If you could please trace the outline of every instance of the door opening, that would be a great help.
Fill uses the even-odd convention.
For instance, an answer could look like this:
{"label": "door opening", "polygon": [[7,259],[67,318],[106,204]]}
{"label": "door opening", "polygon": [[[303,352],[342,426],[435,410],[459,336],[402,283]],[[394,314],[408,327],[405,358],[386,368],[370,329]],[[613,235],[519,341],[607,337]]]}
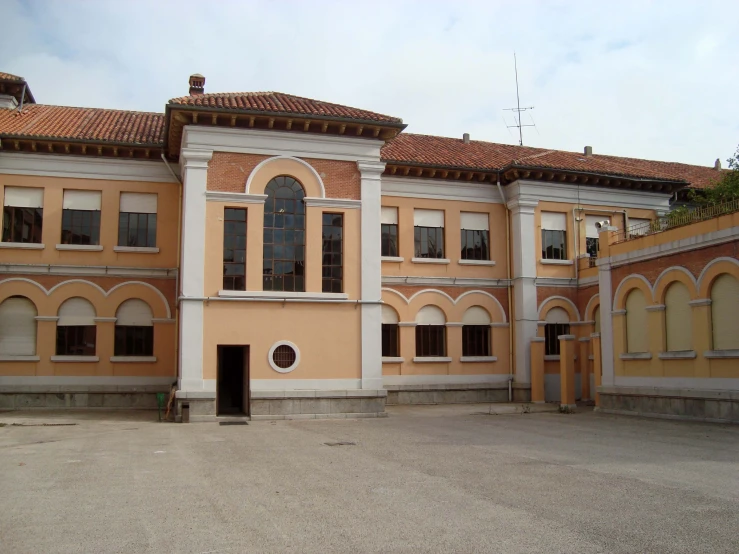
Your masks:
{"label": "door opening", "polygon": [[249,415],[250,394],[249,389],[249,346],[218,345],[217,404],[217,415]]}

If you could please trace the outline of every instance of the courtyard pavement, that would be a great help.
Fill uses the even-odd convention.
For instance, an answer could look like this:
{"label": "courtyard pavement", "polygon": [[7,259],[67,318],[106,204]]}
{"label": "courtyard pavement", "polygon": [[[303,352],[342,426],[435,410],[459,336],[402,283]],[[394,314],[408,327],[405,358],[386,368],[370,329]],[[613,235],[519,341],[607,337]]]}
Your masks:
{"label": "courtyard pavement", "polygon": [[[489,405],[389,407],[390,417],[379,419],[254,422],[247,426],[158,423],[153,412],[0,412],[0,468],[0,553],[132,553],[345,552],[650,553],[739,553],[739,426],[643,419],[584,412],[566,415],[557,413],[489,414]],[[43,423],[72,423],[76,425],[39,426]]]}

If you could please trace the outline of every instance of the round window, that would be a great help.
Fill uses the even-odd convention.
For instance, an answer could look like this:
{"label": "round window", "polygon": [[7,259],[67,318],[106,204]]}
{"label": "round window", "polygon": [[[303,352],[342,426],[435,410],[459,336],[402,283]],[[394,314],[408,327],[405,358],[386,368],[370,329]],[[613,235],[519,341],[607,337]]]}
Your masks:
{"label": "round window", "polygon": [[300,354],[296,345],[288,341],[280,341],[271,347],[268,357],[269,365],[276,371],[283,373],[288,373],[296,368],[300,360]]}

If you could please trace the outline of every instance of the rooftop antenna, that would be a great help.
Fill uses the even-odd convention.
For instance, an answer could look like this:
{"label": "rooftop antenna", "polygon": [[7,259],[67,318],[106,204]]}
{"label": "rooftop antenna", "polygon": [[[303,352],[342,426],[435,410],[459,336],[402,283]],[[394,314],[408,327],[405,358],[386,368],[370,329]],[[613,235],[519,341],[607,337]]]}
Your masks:
{"label": "rooftop antenna", "polygon": [[521,113],[529,110],[533,110],[534,106],[520,108],[519,85],[518,86],[517,64],[516,55],[514,51],[514,64],[516,84],[517,102],[517,107],[513,108],[504,109],[504,111],[510,111],[515,112],[514,117],[515,125],[507,125],[508,128],[516,127],[519,131],[519,145],[523,147],[522,130],[523,127],[535,127],[535,124],[522,124]]}

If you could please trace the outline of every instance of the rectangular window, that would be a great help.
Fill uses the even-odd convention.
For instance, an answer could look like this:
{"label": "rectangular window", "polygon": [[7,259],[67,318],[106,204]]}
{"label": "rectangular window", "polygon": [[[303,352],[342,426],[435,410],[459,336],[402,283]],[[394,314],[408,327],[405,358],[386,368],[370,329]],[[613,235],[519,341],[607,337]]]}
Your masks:
{"label": "rectangular window", "polygon": [[491,334],[491,329],[489,325],[464,325],[462,330],[463,332],[463,356],[491,356],[490,340]]}
{"label": "rectangular window", "polygon": [[156,247],[157,201],[157,195],[149,193],[130,193],[122,192],[120,198],[118,246],[131,247]]}
{"label": "rectangular window", "polygon": [[101,191],[64,190],[64,195],[62,217],[62,233],[61,240],[62,244],[87,245],[99,245],[100,231],[101,199]]}
{"label": "rectangular window", "polygon": [[489,222],[488,214],[484,213],[461,212],[461,259],[468,260],[490,260],[489,249]]}
{"label": "rectangular window", "polygon": [[419,258],[435,258],[440,259],[444,258],[444,212],[440,210],[435,210],[415,209],[414,214],[414,257]]}
{"label": "rectangular window", "polygon": [[560,355],[560,343],[558,337],[561,335],[566,335],[570,334],[570,327],[569,323],[547,323],[545,326],[545,355]]}
{"label": "rectangular window", "polygon": [[398,245],[398,208],[394,207],[385,207],[383,206],[381,210],[381,255],[388,257],[397,257],[399,252]]}
{"label": "rectangular window", "polygon": [[323,231],[322,254],[323,252],[322,277],[322,291],[329,293],[343,293],[343,214],[324,213],[322,217]]}
{"label": "rectangular window", "polygon": [[542,246],[542,259],[567,260],[566,239],[566,213],[541,212]]}
{"label": "rectangular window", "polygon": [[246,290],[245,281],[246,247],[247,216],[246,209],[224,208],[224,234],[223,257],[223,290]]}
{"label": "rectangular window", "polygon": [[43,203],[43,189],[22,187],[5,187],[5,192],[3,216],[3,227],[2,242],[30,243],[42,244]]}
{"label": "rectangular window", "polygon": [[590,255],[591,262],[598,258],[599,236],[598,229],[596,224],[605,219],[611,219],[601,216],[585,215],[586,225],[586,252]]}
{"label": "rectangular window", "polygon": [[446,327],[442,325],[416,325],[416,356],[421,357],[442,357],[446,355],[446,347],[445,343]]}
{"label": "rectangular window", "polygon": [[399,348],[399,326],[396,324],[382,324],[382,357],[400,357]]}
{"label": "rectangular window", "polygon": [[115,326],[114,356],[153,356],[153,326]]}
{"label": "rectangular window", "polygon": [[96,325],[87,325],[85,326],[57,326],[56,345],[56,355],[82,356],[94,356],[96,351]]}

